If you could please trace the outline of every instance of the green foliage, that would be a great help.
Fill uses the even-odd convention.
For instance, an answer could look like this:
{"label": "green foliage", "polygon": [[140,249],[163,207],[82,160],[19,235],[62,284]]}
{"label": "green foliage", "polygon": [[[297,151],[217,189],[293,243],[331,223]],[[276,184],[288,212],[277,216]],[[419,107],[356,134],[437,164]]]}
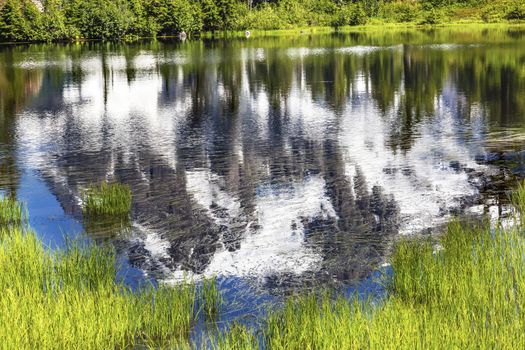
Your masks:
{"label": "green foliage", "polygon": [[481,9],[481,18],[486,22],[499,22],[503,20],[518,21],[525,20],[525,2],[518,0],[502,0],[489,3]]}
{"label": "green foliage", "polygon": [[130,24],[128,28],[126,35],[136,36],[137,37],[156,37],[159,27],[155,19],[151,16],[150,7],[148,6],[152,3],[141,0],[128,0],[129,11],[131,15]]}
{"label": "green foliage", "polygon": [[105,182],[99,185],[91,185],[83,194],[83,211],[86,216],[95,218],[102,217],[124,218],[128,216],[131,207],[132,197],[131,190],[129,186],[116,183],[109,184]]}
{"label": "green foliage", "polygon": [[17,0],[7,0],[0,10],[0,40],[5,41],[22,41],[30,39],[30,25],[24,16],[21,3]]}
{"label": "green foliage", "polygon": [[[308,7],[304,5],[300,2],[289,0],[284,0],[279,2],[277,6],[270,6],[275,9],[275,12],[279,19],[274,23],[281,23],[281,28],[291,28],[295,26],[306,26],[311,25],[315,23],[319,23],[319,18],[316,16],[312,16],[310,11]],[[328,7],[328,11],[332,11],[332,7]],[[258,10],[253,16],[257,17]],[[321,19],[323,15],[319,15]]]}
{"label": "green foliage", "polygon": [[522,1],[515,1],[517,0],[510,2],[508,10],[506,11],[505,18],[508,20],[525,20],[525,3]]}
{"label": "green foliage", "polygon": [[235,30],[244,29],[241,24],[243,16],[247,15],[248,9],[244,1],[232,0],[215,0],[218,9],[219,15],[219,29],[224,30]]}
{"label": "green foliage", "polygon": [[380,0],[365,0],[361,1],[357,1],[356,3],[362,6],[366,17],[373,17],[377,15],[379,11],[381,5]]}
{"label": "green foliage", "polygon": [[127,7],[125,2],[108,0],[95,0],[91,1],[84,1],[80,3],[79,11],[81,15],[76,23],[82,37],[92,39],[119,39],[124,37],[130,26],[130,21],[131,15]]}
{"label": "green foliage", "polygon": [[175,35],[181,32],[192,33],[196,33],[201,31],[203,26],[202,17],[198,4],[193,3],[188,0],[161,0],[158,2],[159,10],[157,19],[159,26],[159,35]]}
{"label": "green foliage", "polygon": [[327,0],[302,0],[304,1],[298,2],[298,6],[302,6],[305,10],[304,14],[307,25],[314,26],[323,26],[330,25],[333,20],[334,16],[337,16],[338,9],[341,4],[337,4],[333,1]]}
{"label": "green foliage", "polygon": [[246,27],[249,27],[251,29],[274,30],[288,27],[288,23],[286,23],[284,18],[281,15],[278,8],[267,3],[262,3],[257,9],[257,11],[250,11],[247,15],[245,19]]}
{"label": "green foliage", "polygon": [[416,20],[420,12],[420,8],[418,3],[408,2],[389,2],[382,5],[380,11],[380,16],[384,19],[388,21],[401,23],[412,22]]}
{"label": "green foliage", "polygon": [[42,15],[41,25],[41,29],[44,41],[51,41],[62,40],[66,39],[70,36],[66,27],[66,22],[65,18],[64,13],[61,9],[61,2],[58,0],[48,0],[45,4],[44,11]]}
{"label": "green foliage", "polygon": [[366,16],[364,8],[359,4],[348,4],[343,6],[339,9],[338,13],[333,22],[332,20],[332,26],[337,28],[341,26],[351,25],[350,26],[362,25],[366,23]]}
{"label": "green foliage", "polygon": [[213,31],[221,29],[221,20],[219,8],[214,0],[201,0],[200,3],[202,17],[203,23],[203,29],[207,31]]}
{"label": "green foliage", "polygon": [[442,23],[444,20],[444,16],[441,10],[432,7],[428,9],[422,14],[422,18],[419,24],[426,25],[434,25]]}
{"label": "green foliage", "polygon": [[440,24],[447,21],[446,13],[456,14],[467,13],[469,17],[480,19],[486,22],[517,21],[525,20],[525,4],[519,0],[498,0],[485,4],[477,0],[423,0],[419,1],[347,0],[262,0],[251,8],[245,0],[47,0],[43,2],[44,9],[42,13],[30,0],[5,0],[5,4],[0,6],[0,41],[49,41],[91,39],[114,40],[127,40],[141,37],[174,36],[184,31],[189,35],[197,35],[205,31],[226,31],[252,29],[273,30],[312,26],[331,26],[337,28],[349,25],[361,25],[371,21],[399,23],[411,22],[426,25]]}
{"label": "green foliage", "polygon": [[27,36],[29,40],[36,40],[40,41],[44,39],[44,32],[42,26],[42,17],[39,9],[35,5],[32,1],[22,1],[22,12],[27,24]]}

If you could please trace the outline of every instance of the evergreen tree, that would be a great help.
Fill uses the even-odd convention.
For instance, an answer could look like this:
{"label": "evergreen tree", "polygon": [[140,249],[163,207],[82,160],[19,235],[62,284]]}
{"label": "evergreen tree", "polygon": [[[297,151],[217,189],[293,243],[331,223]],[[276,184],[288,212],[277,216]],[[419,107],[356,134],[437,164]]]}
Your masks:
{"label": "evergreen tree", "polygon": [[81,34],[84,38],[95,39],[119,39],[124,37],[130,25],[131,15],[127,7],[125,2],[120,1],[102,0],[97,0],[93,1],[85,0],[80,3],[79,10],[80,12],[77,26]]}
{"label": "evergreen tree", "polygon": [[201,0],[200,4],[202,13],[203,22],[203,26],[204,30],[209,31],[215,31],[221,29],[221,19],[220,12],[215,0]]}
{"label": "evergreen tree", "polygon": [[189,33],[194,33],[202,30],[202,18],[199,5],[197,4],[193,4],[186,0],[161,0],[153,2],[157,5],[157,11],[155,15],[158,20],[159,30],[159,34],[164,35],[175,35],[183,31]]}
{"label": "evergreen tree", "polygon": [[224,30],[230,30],[239,29],[240,20],[243,15],[246,15],[247,10],[247,5],[243,2],[235,0],[214,0],[218,8],[219,16],[219,29]]}
{"label": "evergreen tree", "polygon": [[19,0],[6,0],[5,4],[0,10],[0,40],[5,41],[22,41],[30,39],[28,35],[29,27],[24,17],[21,4]]}
{"label": "evergreen tree", "polygon": [[42,15],[42,25],[43,39],[47,41],[59,40],[68,39],[68,32],[66,28],[64,12],[62,10],[60,0],[47,0],[44,7],[44,12]]}
{"label": "evergreen tree", "polygon": [[26,26],[25,30],[26,30],[27,39],[29,40],[40,41],[45,39],[44,31],[42,25],[42,15],[40,11],[34,3],[30,0],[22,0],[22,10],[23,16],[25,20]]}

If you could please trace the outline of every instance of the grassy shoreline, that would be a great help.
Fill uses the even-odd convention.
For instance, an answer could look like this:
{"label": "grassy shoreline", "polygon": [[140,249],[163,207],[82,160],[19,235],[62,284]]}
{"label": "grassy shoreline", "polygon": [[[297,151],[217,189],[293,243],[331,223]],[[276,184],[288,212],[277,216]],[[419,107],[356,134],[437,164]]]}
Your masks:
{"label": "grassy shoreline", "polygon": [[[356,26],[343,26],[336,29],[329,26],[322,26],[300,27],[285,29],[266,30],[260,29],[250,30],[250,38],[261,36],[302,35],[309,34],[351,33],[358,33],[371,31],[380,32],[411,30],[442,29],[459,29],[463,30],[474,29],[495,29],[518,28],[525,28],[525,22],[508,22],[488,23],[481,21],[470,20],[468,21],[456,21],[432,25],[418,24],[414,22],[410,23],[372,23]],[[245,38],[245,31],[225,31],[223,32],[204,32],[198,38]],[[159,37],[159,39],[166,38],[176,39],[178,37]]]}
{"label": "grassy shoreline", "polygon": [[[517,214],[513,227],[451,223],[447,231],[439,240],[440,246],[427,239],[403,239],[398,242],[390,259],[394,273],[388,283],[389,295],[380,303],[355,298],[350,300],[328,294],[303,295],[290,298],[283,308],[270,312],[258,331],[235,323],[217,339],[207,343],[221,349],[326,349],[361,348],[384,349],[443,348],[525,348],[525,223],[517,217],[525,212],[525,185],[520,185],[514,194],[513,201]],[[29,349],[37,346],[42,349],[99,348],[130,348],[138,346],[157,348],[191,348],[190,333],[200,313],[211,319],[217,316],[220,296],[213,281],[205,281],[200,293],[193,283],[170,287],[147,288],[135,293],[116,281],[115,255],[111,248],[96,245],[74,246],[59,252],[48,251],[28,227],[20,204],[10,199],[1,199],[3,219],[0,230],[0,343],[7,349]]]}
{"label": "grassy shoreline", "polygon": [[[419,24],[415,22],[404,23],[386,22],[368,23],[363,25],[353,26],[344,26],[337,28],[326,26],[300,26],[292,28],[282,29],[257,29],[249,30],[250,34],[250,39],[261,37],[315,35],[342,33],[359,33],[378,32],[393,33],[403,31],[434,30],[441,30],[448,29],[465,31],[472,30],[499,29],[520,29],[525,28],[525,22],[511,22],[505,21],[493,23],[488,23],[478,20],[459,20],[432,25]],[[70,44],[92,42],[113,42],[132,43],[142,41],[173,40],[180,41],[179,36],[173,35],[171,36],[143,37],[134,37],[130,39],[115,39],[111,40],[95,39],[58,40],[52,43]],[[246,38],[246,30],[233,30],[227,31],[203,32],[190,38],[190,41],[206,39],[225,39]],[[23,45],[45,43],[49,43],[41,40],[33,41],[0,42],[0,47],[4,46]]]}
{"label": "grassy shoreline", "polygon": [[[0,349],[106,349],[143,347],[150,348],[190,348],[190,331],[198,320],[199,314],[205,312],[212,314],[220,296],[214,283],[207,283],[205,290],[194,285],[185,283],[175,286],[144,286],[134,292],[128,287],[117,281],[117,263],[114,249],[109,246],[100,246],[90,243],[73,242],[61,251],[52,251],[45,248],[34,231],[29,228],[24,206],[12,198],[0,198],[0,205],[0,326]],[[115,190],[101,185],[96,193],[98,198],[115,199]],[[109,204],[117,204],[117,208],[108,212],[120,214],[129,210],[129,202],[125,202],[124,211],[120,201],[109,201]]]}

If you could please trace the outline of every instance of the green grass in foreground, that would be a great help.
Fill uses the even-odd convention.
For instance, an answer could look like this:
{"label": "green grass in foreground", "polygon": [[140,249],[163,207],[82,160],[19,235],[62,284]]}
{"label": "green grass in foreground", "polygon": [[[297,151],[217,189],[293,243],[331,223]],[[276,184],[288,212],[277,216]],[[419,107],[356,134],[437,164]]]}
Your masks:
{"label": "green grass in foreground", "polygon": [[0,234],[0,347],[10,349],[102,349],[131,348],[137,345],[152,347],[167,346],[189,347],[189,334],[194,315],[195,291],[194,286],[184,285],[173,287],[146,288],[135,294],[116,282],[115,256],[112,249],[95,246],[74,246],[59,253],[46,251],[34,233],[22,227],[9,227],[1,226]]}
{"label": "green grass in foreground", "polygon": [[[508,349],[525,349],[525,245],[522,225],[516,220],[516,227],[505,229],[501,227],[491,230],[489,225],[475,227],[452,223],[440,241],[442,249],[435,249],[434,243],[428,240],[403,240],[396,245],[391,261],[394,273],[389,287],[390,293],[386,300],[376,305],[368,301],[348,300],[326,296],[307,295],[288,302],[283,309],[270,315],[263,328],[261,338],[266,348],[275,349]],[[220,347],[242,349],[258,347],[248,329],[235,328],[220,341]],[[519,212],[525,208],[525,186],[520,186],[513,198]]]}
{"label": "green grass in foreground", "polygon": [[[391,261],[394,273],[389,285],[390,294],[384,301],[377,303],[355,299],[334,298],[329,295],[308,295],[290,299],[283,309],[271,312],[258,333],[237,323],[214,344],[221,349],[256,349],[261,347],[269,349],[447,349],[451,348],[468,349],[503,348],[520,349],[525,347],[525,249],[522,223],[517,219],[514,228],[463,225],[456,222],[449,225],[448,230],[440,240],[441,248],[437,249],[431,240],[403,240],[397,243]],[[20,225],[0,225],[0,343],[4,348],[21,349],[72,349],[107,349],[140,347],[167,348],[190,347],[189,334],[195,320],[196,288],[190,285],[150,288],[135,294],[116,282],[115,257],[112,249],[95,246],[74,246],[59,253],[46,251],[34,233]],[[204,283],[201,302],[206,313],[213,311],[220,299],[213,283]],[[518,213],[525,211],[525,186],[520,186],[512,199]]]}
{"label": "green grass in foreground", "polygon": [[90,185],[83,195],[83,210],[85,215],[92,218],[105,217],[124,218],[128,216],[131,208],[132,196],[131,190],[129,186],[118,183],[111,183],[109,184],[104,182],[99,185]]}

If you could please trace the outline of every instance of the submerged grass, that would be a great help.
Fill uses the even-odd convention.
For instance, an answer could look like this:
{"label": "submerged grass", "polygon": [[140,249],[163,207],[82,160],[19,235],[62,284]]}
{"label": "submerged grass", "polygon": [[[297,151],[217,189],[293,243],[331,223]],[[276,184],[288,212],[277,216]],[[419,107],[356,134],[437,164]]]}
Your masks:
{"label": "submerged grass", "polygon": [[104,217],[105,218],[126,218],[129,214],[131,207],[132,199],[132,195],[130,187],[126,185],[118,183],[108,183],[104,182],[98,185],[90,185],[83,195],[83,211],[86,216],[92,218]]}
{"label": "submerged grass", "polygon": [[[393,273],[389,284],[390,296],[378,303],[365,300],[337,298],[328,296],[308,295],[289,300],[283,310],[273,312],[267,319],[258,342],[254,344],[248,329],[234,329],[219,342],[221,348],[245,349],[262,347],[270,349],[415,349],[491,349],[496,348],[519,349],[525,348],[525,255],[524,226],[518,220],[513,228],[493,227],[489,225],[469,226],[455,222],[450,224],[447,231],[441,239],[439,248],[430,240],[403,240],[397,243],[391,258]],[[518,212],[523,212],[525,205],[525,186],[521,185],[512,198]]]}

